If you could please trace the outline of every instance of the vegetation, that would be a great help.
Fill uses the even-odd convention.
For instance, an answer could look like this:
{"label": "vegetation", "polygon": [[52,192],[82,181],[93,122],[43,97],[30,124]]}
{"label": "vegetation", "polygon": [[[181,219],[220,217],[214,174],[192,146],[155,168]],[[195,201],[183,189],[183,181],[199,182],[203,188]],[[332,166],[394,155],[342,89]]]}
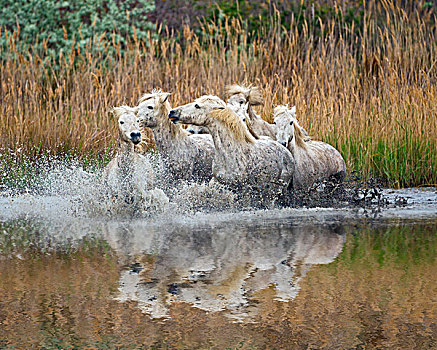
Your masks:
{"label": "vegetation", "polygon": [[264,90],[266,104],[258,111],[270,122],[274,105],[286,103],[297,106],[298,118],[313,137],[330,143],[342,152],[349,170],[380,177],[393,187],[437,184],[437,130],[436,114],[437,97],[436,24],[435,6],[418,2],[404,10],[394,0],[380,2],[370,1],[360,5],[356,13],[340,8],[317,7],[313,10],[296,9],[302,16],[295,16],[293,11],[288,12],[271,11],[255,24],[231,11],[223,11],[200,21],[196,27],[184,26],[181,31],[171,31],[158,24],[141,38],[133,29],[122,35],[112,35],[111,40],[102,40],[99,35],[87,37],[78,45],[75,38],[67,50],[53,56],[47,40],[43,46],[47,51],[37,50],[31,45],[22,45],[30,39],[23,34],[24,29],[3,28],[0,34],[1,80],[0,90],[1,104],[0,153],[20,149],[30,157],[46,152],[75,154],[80,157],[92,154],[107,154],[114,144],[116,127],[109,112],[111,107],[122,104],[135,105],[141,95],[155,87],[172,92],[171,105],[183,104],[205,93],[223,96],[225,84],[240,82],[259,86]]}
{"label": "vegetation", "polygon": [[[0,0],[0,26],[9,31],[13,31],[20,39],[16,42],[18,50],[22,53],[37,53],[47,58],[62,58],[63,53],[74,48],[79,52],[91,49],[92,52],[101,48],[98,44],[90,47],[87,45],[95,38],[101,41],[110,42],[114,40],[124,45],[129,37],[136,36],[140,39],[146,38],[148,30],[152,29],[152,24],[144,20],[148,13],[155,8],[151,0],[130,0],[126,1],[106,0],[81,0],[72,2],[56,0],[22,0],[18,1]],[[3,52],[3,58],[9,54],[14,55],[14,50],[7,50],[9,38],[4,34],[0,39],[0,45],[7,48]]]}

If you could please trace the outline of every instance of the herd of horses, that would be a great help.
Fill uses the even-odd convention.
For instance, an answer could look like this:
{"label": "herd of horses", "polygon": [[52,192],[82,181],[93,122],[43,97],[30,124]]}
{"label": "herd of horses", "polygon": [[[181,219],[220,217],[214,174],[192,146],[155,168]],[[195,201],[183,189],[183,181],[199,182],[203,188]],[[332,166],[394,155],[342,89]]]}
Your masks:
{"label": "herd of horses", "polygon": [[296,116],[296,108],[285,105],[277,106],[274,110],[274,124],[270,124],[255,113],[253,107],[263,103],[263,96],[258,88],[233,85],[227,87],[228,98],[227,103],[217,96],[205,95],[190,103],[174,108],[169,103],[170,93],[155,90],[142,96],[137,107],[120,106],[113,109],[114,115],[118,118],[119,140],[117,153],[104,170],[104,178],[108,181],[119,181],[129,187],[129,191],[141,192],[154,190],[158,181],[156,173],[148,159],[134,147],[142,141],[141,130],[146,127],[152,130],[157,151],[163,163],[165,176],[168,184],[176,186],[182,182],[193,182],[200,183],[215,182],[225,186],[234,193],[250,195],[256,202],[271,203],[291,195],[293,191],[309,189],[314,183],[328,179],[343,180],[346,172],[345,162],[340,153],[330,145],[320,141],[313,140],[299,123]]}

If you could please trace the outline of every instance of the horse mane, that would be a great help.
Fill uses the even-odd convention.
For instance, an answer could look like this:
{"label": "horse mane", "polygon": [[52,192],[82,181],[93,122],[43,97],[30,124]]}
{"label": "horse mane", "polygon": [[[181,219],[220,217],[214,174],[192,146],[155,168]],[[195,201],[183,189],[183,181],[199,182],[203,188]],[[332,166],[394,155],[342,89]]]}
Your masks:
{"label": "horse mane", "polygon": [[247,87],[242,85],[234,84],[226,86],[226,92],[229,97],[239,94],[243,94],[245,97],[250,106],[263,105],[264,103],[264,99],[260,89],[261,88],[249,86]]}
{"label": "horse mane", "polygon": [[301,128],[298,123],[294,123],[296,124],[294,128],[294,136],[296,141],[296,145],[299,147],[306,149],[307,147],[305,141],[307,141],[307,139],[303,133],[302,134]]}
{"label": "horse mane", "polygon": [[[247,128],[252,136],[256,139],[258,140],[260,138],[258,134],[257,134],[253,128],[253,123],[251,118],[249,117],[250,118],[246,118],[246,124]],[[250,113],[249,114],[250,116]]]}
{"label": "horse mane", "polygon": [[236,140],[251,143],[255,143],[255,140],[245,127],[243,123],[237,115],[231,109],[227,107],[223,109],[216,109],[211,112],[209,116],[223,123],[227,128],[234,136]]}
{"label": "horse mane", "polygon": [[114,115],[114,116],[118,118],[119,117],[127,112],[130,112],[135,113],[137,109],[135,108],[137,107],[132,107],[124,105],[123,106],[113,107],[111,110],[111,111]]}
{"label": "horse mane", "polygon": [[203,95],[195,100],[195,102],[202,103],[204,103],[212,105],[217,105],[217,107],[226,107],[226,103],[221,99],[217,96],[211,95]]}

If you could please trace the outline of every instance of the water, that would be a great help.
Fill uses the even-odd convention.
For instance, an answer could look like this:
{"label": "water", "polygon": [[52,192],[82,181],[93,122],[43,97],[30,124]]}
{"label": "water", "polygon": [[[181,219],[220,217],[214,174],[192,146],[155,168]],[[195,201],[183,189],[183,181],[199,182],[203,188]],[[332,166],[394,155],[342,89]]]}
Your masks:
{"label": "water", "polygon": [[[238,211],[230,207],[217,211],[185,210],[187,206],[170,204],[164,212],[141,218],[96,216],[83,209],[78,191],[66,190],[65,181],[50,181],[57,184],[52,190],[0,196],[0,349],[69,349],[78,348],[123,349],[354,349],[392,348],[413,349],[437,348],[437,189],[384,190],[383,195],[389,204],[383,207],[349,208],[292,208]],[[84,188],[89,179],[84,174],[81,184]],[[213,204],[209,195],[208,207]]]}

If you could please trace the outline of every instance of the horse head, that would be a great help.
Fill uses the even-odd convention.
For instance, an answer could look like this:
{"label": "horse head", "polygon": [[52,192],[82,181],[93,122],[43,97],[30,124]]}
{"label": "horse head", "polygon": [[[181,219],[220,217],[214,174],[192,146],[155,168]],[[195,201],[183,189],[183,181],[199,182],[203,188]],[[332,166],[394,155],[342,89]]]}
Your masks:
{"label": "horse head", "polygon": [[124,106],[114,107],[112,111],[114,115],[118,118],[118,126],[120,139],[125,142],[131,142],[135,145],[141,143],[141,134],[140,129],[139,120],[136,115],[137,109],[132,107]]}
{"label": "horse head", "polygon": [[205,126],[209,114],[213,111],[219,109],[224,109],[226,106],[225,102],[216,96],[209,95],[205,95],[192,102],[185,105],[180,106],[171,110],[169,114],[169,117],[172,122],[175,123],[191,124],[199,126]]}
{"label": "horse head", "polygon": [[139,101],[137,116],[142,126],[153,128],[157,126],[160,118],[166,120],[168,111],[170,107],[168,100],[170,93],[166,92],[162,92],[159,90],[152,90],[152,92],[147,94],[143,95]]}

